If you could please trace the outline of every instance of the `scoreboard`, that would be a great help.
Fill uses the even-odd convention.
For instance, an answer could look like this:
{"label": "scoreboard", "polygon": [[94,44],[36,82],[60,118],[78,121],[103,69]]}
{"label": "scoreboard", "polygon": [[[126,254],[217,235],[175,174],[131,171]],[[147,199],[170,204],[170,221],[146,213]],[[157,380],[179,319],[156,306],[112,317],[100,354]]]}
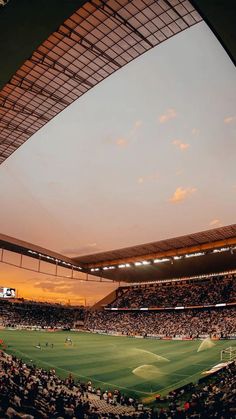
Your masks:
{"label": "scoreboard", "polygon": [[16,290],[15,288],[11,288],[0,286],[0,298],[15,298],[16,296]]}

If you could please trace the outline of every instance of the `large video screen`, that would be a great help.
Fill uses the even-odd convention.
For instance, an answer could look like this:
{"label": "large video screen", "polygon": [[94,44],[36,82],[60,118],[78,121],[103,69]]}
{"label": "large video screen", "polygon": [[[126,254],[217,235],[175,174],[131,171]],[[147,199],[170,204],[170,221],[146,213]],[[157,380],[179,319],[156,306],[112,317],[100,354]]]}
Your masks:
{"label": "large video screen", "polygon": [[16,292],[15,288],[1,287],[0,285],[0,298],[15,298],[16,296]]}

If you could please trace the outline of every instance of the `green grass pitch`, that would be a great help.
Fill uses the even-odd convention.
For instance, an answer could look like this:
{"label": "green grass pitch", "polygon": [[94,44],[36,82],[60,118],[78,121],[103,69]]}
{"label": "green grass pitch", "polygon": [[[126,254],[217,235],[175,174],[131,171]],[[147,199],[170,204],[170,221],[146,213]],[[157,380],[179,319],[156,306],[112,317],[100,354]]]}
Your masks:
{"label": "green grass pitch", "polygon": [[[206,370],[220,362],[220,350],[230,346],[235,342],[229,341],[215,341],[215,346],[197,353],[201,341],[165,341],[150,339],[139,339],[124,337],[118,337],[86,333],[68,332],[54,332],[22,331],[0,330],[0,337],[8,345],[7,352],[13,354],[29,363],[33,362],[38,366],[47,369],[54,367],[58,375],[65,378],[69,373],[84,382],[91,378],[94,385],[103,389],[119,388],[121,392],[134,396],[140,399],[147,400],[158,393],[164,395],[173,389],[181,386],[189,382],[195,382],[202,376],[202,372]],[[73,341],[73,346],[66,346],[64,342],[69,335]],[[40,342],[42,350],[35,347]],[[49,342],[49,348],[44,345]],[[50,348],[52,342],[54,347]]]}

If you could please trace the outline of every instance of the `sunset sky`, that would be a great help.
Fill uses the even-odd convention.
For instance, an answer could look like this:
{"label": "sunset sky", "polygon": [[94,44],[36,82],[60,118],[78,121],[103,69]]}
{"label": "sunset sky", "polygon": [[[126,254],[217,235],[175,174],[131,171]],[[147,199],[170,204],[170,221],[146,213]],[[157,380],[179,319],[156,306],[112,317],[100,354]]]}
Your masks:
{"label": "sunset sky", "polygon": [[[46,125],[0,166],[0,229],[1,233],[28,241],[69,256],[75,256],[148,242],[235,223],[236,194],[235,158],[236,152],[236,75],[235,68],[225,52],[205,23],[200,23],[165,42],[124,67],[94,88]],[[33,299],[78,302],[91,304],[113,289],[114,285],[79,282],[33,273],[0,264],[0,285],[16,287],[20,296]]]}

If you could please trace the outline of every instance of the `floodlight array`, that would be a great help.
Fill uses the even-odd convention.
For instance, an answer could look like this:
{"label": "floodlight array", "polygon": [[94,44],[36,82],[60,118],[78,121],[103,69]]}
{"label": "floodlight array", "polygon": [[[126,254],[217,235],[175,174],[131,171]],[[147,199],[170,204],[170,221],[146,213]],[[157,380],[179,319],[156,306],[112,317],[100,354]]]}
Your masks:
{"label": "floodlight array", "polygon": [[172,264],[177,261],[180,260],[198,257],[204,256],[206,255],[220,253],[228,251],[233,255],[235,250],[236,252],[236,246],[230,246],[226,247],[223,247],[205,251],[190,253],[179,255],[175,255],[167,258],[167,257],[151,259],[148,260],[136,261],[132,263],[124,263],[116,265],[108,266],[102,267],[104,266],[94,268],[90,268],[90,272],[107,271],[107,270],[120,269],[138,268],[147,266],[148,265],[153,265],[165,263],[169,263],[168,262]]}
{"label": "floodlight array", "polygon": [[78,266],[79,265],[74,265],[70,263],[54,257],[47,255],[41,253],[36,251],[30,250],[28,250],[28,253],[33,256],[40,260],[42,260],[46,262],[54,263],[63,267],[68,268],[75,270],[82,270],[82,267]]}

